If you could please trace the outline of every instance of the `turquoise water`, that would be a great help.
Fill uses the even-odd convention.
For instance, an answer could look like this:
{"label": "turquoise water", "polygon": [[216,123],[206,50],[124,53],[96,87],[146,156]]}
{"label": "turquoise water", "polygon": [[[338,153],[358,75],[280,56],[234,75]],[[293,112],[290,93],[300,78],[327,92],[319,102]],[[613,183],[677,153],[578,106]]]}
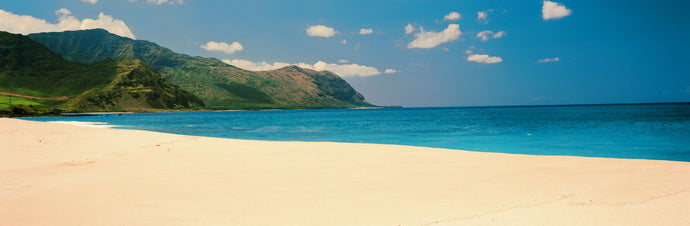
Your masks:
{"label": "turquoise water", "polygon": [[109,114],[96,116],[24,118],[36,121],[72,121],[111,125],[116,128],[146,130],[180,134],[243,139],[291,141],[325,141],[367,143],[396,144],[491,152],[549,155],[566,155],[599,157],[632,158],[690,161],[690,104],[656,104],[652,105],[606,105],[511,107],[416,108],[378,109],[295,110],[261,111],[188,112],[178,113]]}

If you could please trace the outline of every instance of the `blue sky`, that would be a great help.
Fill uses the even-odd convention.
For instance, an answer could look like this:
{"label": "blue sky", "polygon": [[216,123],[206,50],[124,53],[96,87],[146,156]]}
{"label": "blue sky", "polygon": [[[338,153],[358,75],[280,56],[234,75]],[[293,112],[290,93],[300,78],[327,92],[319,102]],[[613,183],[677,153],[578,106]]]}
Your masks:
{"label": "blue sky", "polygon": [[338,73],[371,102],[380,105],[400,105],[409,107],[618,103],[645,102],[690,102],[690,1],[576,1],[572,0],[540,1],[425,1],[421,0],[315,1],[115,0],[23,0],[0,3],[0,30],[22,33],[102,27],[122,35],[155,42],[178,52],[195,56],[214,57],[247,69],[270,69],[292,64],[315,69],[326,69]]}

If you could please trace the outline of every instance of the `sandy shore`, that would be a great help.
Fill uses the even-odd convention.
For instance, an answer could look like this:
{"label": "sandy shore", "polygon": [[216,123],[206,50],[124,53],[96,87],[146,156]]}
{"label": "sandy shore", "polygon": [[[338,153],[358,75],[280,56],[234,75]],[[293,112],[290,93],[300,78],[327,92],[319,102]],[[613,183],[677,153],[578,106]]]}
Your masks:
{"label": "sandy shore", "polygon": [[687,225],[690,219],[690,163],[686,162],[498,154],[390,145],[253,141],[196,137],[137,131],[83,127],[0,118],[0,225]]}

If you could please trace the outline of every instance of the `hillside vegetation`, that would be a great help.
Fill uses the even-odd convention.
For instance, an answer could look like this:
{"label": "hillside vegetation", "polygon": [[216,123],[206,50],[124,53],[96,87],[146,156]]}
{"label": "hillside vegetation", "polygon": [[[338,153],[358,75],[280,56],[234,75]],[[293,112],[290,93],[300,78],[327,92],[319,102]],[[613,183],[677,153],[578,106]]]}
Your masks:
{"label": "hillside vegetation", "polygon": [[149,41],[135,40],[118,36],[101,29],[90,30],[44,33],[32,34],[28,36],[71,61],[88,64],[99,62],[106,59],[137,59],[159,72],[167,80],[192,93],[202,99],[207,107],[217,109],[295,108],[340,108],[373,106],[365,101],[362,95],[355,91],[348,83],[338,76],[329,72],[318,72],[295,67],[288,67],[271,71],[257,72],[245,70],[226,64],[215,58],[194,57],[177,53]]}
{"label": "hillside vegetation", "polygon": [[[167,81],[158,73],[138,60],[132,59],[123,59],[119,60],[105,59],[91,64],[77,63],[68,61],[44,46],[23,35],[0,32],[0,91],[17,95],[29,96],[33,98],[15,98],[22,101],[13,104],[28,104],[34,107],[19,107],[23,109],[39,109],[37,105],[43,108],[55,108],[59,110],[76,112],[87,111],[147,111],[159,109],[187,109],[203,107],[203,101],[192,94]],[[11,108],[8,103],[7,108]]]}
{"label": "hillside vegetation", "polygon": [[135,59],[124,59],[119,61],[111,60],[105,60],[105,62],[110,62],[116,65],[115,76],[109,83],[102,87],[97,87],[90,89],[71,99],[64,104],[64,109],[68,111],[98,111],[102,109],[109,111],[147,111],[155,109],[187,109],[205,106],[203,102],[198,98],[192,94],[181,89],[175,85],[163,79],[161,75],[140,61]]}

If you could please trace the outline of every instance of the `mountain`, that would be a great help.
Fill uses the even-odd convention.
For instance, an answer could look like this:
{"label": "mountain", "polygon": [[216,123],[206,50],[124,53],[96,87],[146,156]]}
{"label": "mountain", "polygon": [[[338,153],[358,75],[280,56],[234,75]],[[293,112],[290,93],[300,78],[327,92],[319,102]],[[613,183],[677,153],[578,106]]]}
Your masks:
{"label": "mountain", "polygon": [[43,45],[23,35],[0,32],[0,91],[20,95],[24,95],[53,100],[55,105],[63,110],[72,111],[108,111],[189,108],[204,107],[203,102],[192,94],[167,81],[157,72],[144,64],[140,60],[128,59],[115,60],[107,59],[91,64],[75,63],[66,60]]}
{"label": "mountain", "polygon": [[299,99],[309,102],[317,102],[326,107],[337,107],[349,104],[354,105],[345,107],[362,106],[371,106],[366,103],[364,97],[353,89],[350,85],[335,74],[327,71],[323,71],[319,72],[298,67],[294,65],[275,70],[254,72],[259,76],[276,82],[283,85],[282,87],[277,87],[273,89],[266,89],[267,94],[278,99],[288,99],[287,94],[295,93],[294,90],[302,91],[295,94]]}
{"label": "mountain", "polygon": [[295,108],[336,108],[373,106],[365,101],[363,96],[353,89],[345,80],[330,72],[324,71],[320,72],[299,68],[293,66],[275,70],[258,72],[245,70],[226,64],[215,58],[194,57],[177,53],[149,41],[135,40],[118,36],[101,29],[44,33],[30,34],[30,38],[43,44],[53,51],[60,54],[67,60],[83,63],[94,63],[108,58],[117,59],[131,58],[140,60],[162,74],[165,79],[196,95],[204,101],[207,107],[219,109]]}
{"label": "mountain", "polygon": [[113,65],[101,64],[91,67],[85,64],[75,63],[64,60],[60,55],[52,52],[41,44],[32,40],[25,36],[0,31],[0,89],[7,92],[18,93],[27,95],[54,98],[65,96],[76,96],[88,88],[106,83],[112,76]]}
{"label": "mountain", "polygon": [[108,111],[145,111],[155,109],[185,109],[205,106],[203,101],[192,94],[167,81],[157,72],[139,60],[135,59],[124,59],[118,60],[106,59],[102,63],[115,65],[115,73],[113,78],[108,84],[90,89],[71,99],[65,103],[64,108],[69,111],[97,111],[102,109]]}

